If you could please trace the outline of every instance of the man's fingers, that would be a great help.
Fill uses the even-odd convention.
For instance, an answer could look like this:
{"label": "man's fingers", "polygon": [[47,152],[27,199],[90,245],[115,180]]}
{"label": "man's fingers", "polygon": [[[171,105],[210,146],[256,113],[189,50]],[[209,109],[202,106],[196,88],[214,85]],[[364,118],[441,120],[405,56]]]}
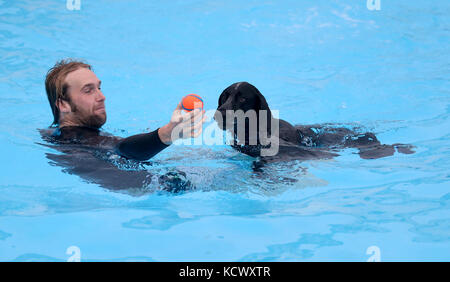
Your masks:
{"label": "man's fingers", "polygon": [[204,117],[200,120],[197,120],[194,124],[194,122],[187,121],[182,123],[181,125],[183,128],[184,136],[185,134],[184,138],[188,138],[194,136],[195,133],[197,137],[198,136],[197,132],[201,132],[202,130],[203,124],[206,119],[206,116],[202,116]]}
{"label": "man's fingers", "polygon": [[205,121],[206,119],[206,115],[202,115],[204,116],[199,116],[194,119],[190,124],[191,126],[193,125],[197,127],[202,126],[202,125]]}
{"label": "man's fingers", "polygon": [[182,127],[189,126],[194,123],[195,124],[200,122],[202,123],[205,121],[206,117],[206,115],[204,115],[205,111],[199,111],[195,113],[191,112],[187,115],[183,117],[183,120]]}
{"label": "man's fingers", "polygon": [[202,132],[202,126],[206,119],[205,111],[202,109],[196,109],[185,114],[183,114],[182,102],[179,102],[172,115],[171,123],[173,130],[177,128],[176,130],[182,134],[177,138],[190,138],[188,137],[194,138],[198,137]]}
{"label": "man's fingers", "polygon": [[195,123],[201,121],[202,121],[202,123],[205,118],[206,117],[205,112],[204,110],[198,110],[198,112],[194,113],[193,117],[191,119],[192,122]]}
{"label": "man's fingers", "polygon": [[204,119],[202,121],[197,123],[198,124],[195,124],[191,127],[193,131],[194,130],[199,130],[197,129],[202,128]]}
{"label": "man's fingers", "polygon": [[199,127],[201,128],[196,131],[191,131],[191,137],[196,138],[202,133],[202,127]]}
{"label": "man's fingers", "polygon": [[177,107],[175,108],[174,113],[177,114],[181,115],[182,107],[182,103],[180,103],[182,102],[178,103]]}
{"label": "man's fingers", "polygon": [[207,117],[203,117],[202,121],[196,124],[191,127],[191,136],[194,138],[198,137],[201,133],[203,128],[203,123],[206,118]]}
{"label": "man's fingers", "polygon": [[177,107],[175,109],[172,114],[171,121],[173,123],[177,124],[183,121],[183,116],[181,112],[182,108],[182,104],[180,103],[178,103]]}
{"label": "man's fingers", "polygon": [[177,123],[177,127],[182,130],[182,134],[179,138],[195,138],[199,136],[202,132],[202,127],[207,117],[204,110],[196,109],[186,114],[174,115],[174,119],[180,118],[181,120]]}
{"label": "man's fingers", "polygon": [[172,120],[171,120],[172,122],[177,124],[181,123],[184,119],[182,115],[177,113],[174,113],[173,117],[172,115]]}
{"label": "man's fingers", "polygon": [[198,121],[195,123],[189,122],[191,121],[185,122],[184,121],[181,125],[183,129],[189,132],[190,131],[196,130],[202,127],[203,125],[204,120],[205,122],[205,116],[203,119]]}
{"label": "man's fingers", "polygon": [[203,112],[199,109],[194,109],[196,110],[191,111],[184,116],[184,119],[188,120],[189,119],[193,120],[196,117]]}

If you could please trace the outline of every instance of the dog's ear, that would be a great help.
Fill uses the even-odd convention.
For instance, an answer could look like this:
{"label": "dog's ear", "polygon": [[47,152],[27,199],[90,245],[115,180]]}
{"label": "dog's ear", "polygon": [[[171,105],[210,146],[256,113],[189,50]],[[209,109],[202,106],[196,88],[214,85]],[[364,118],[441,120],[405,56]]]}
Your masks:
{"label": "dog's ear", "polygon": [[270,119],[272,116],[271,111],[265,98],[255,86],[254,89],[257,97],[256,106],[256,110],[263,110],[267,111],[268,121],[270,121]]}
{"label": "dog's ear", "polygon": [[[272,114],[267,102],[265,98],[260,92],[257,88],[252,85],[250,85],[252,89],[252,90],[255,94],[256,99],[255,108],[259,117],[260,117],[261,114],[265,114],[260,111],[265,111],[266,117],[266,122],[267,122],[266,126],[264,130],[267,130],[267,136],[270,136],[272,131],[271,126]],[[260,122],[258,117],[258,131],[263,130],[261,127]],[[258,138],[259,140],[259,135]]]}
{"label": "dog's ear", "polygon": [[257,110],[266,110],[270,111],[268,104],[264,96],[258,91],[257,100]]}

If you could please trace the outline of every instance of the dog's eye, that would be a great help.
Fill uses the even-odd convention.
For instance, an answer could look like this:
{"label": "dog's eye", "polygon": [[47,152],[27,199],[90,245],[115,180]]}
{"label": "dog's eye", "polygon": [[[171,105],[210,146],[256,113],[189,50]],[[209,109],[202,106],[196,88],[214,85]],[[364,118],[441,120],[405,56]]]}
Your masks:
{"label": "dog's eye", "polygon": [[239,102],[242,103],[244,103],[246,100],[246,98],[242,97],[240,99],[239,97]]}

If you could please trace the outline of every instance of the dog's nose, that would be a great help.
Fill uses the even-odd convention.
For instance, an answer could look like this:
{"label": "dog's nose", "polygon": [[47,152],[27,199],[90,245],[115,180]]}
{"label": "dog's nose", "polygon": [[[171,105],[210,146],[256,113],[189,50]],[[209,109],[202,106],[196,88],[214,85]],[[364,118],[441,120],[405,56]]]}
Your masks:
{"label": "dog's nose", "polygon": [[216,122],[220,129],[224,130],[226,127],[226,118],[225,111],[221,111],[217,110],[216,111],[213,118],[214,118],[215,122]]}
{"label": "dog's nose", "polygon": [[216,110],[215,114],[214,115],[213,119],[217,121],[219,119],[223,117],[223,111],[221,110]]}

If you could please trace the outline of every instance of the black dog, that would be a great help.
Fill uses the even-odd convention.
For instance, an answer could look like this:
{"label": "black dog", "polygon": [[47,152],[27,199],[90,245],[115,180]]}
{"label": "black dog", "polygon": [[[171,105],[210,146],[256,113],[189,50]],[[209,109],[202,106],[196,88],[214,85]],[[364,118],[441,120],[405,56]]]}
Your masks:
{"label": "black dog", "polygon": [[[283,120],[274,118],[265,98],[256,87],[246,82],[241,82],[233,84],[224,90],[219,98],[215,119],[221,129],[231,131],[234,138],[233,148],[252,157],[261,157],[265,162],[270,161],[290,160],[297,159],[303,160],[308,159],[326,159],[339,155],[334,152],[349,147],[358,149],[360,157],[366,159],[374,159],[393,155],[396,148],[399,153],[410,154],[415,152],[410,149],[414,146],[402,144],[385,145],[380,143],[374,134],[369,132],[359,133],[344,127],[334,127],[330,124],[304,125],[294,126]],[[239,123],[233,118],[231,124],[226,122],[227,118],[227,111],[233,112],[241,110],[245,113],[251,110],[256,111],[256,126],[251,127],[249,119],[245,119],[244,123],[245,129],[239,132],[238,127]],[[262,151],[267,148],[268,139],[277,140],[278,150],[274,155],[265,156]],[[274,125],[278,124],[278,130],[274,130]],[[261,122],[262,116],[268,122]],[[260,136],[268,136],[266,138]]]}

